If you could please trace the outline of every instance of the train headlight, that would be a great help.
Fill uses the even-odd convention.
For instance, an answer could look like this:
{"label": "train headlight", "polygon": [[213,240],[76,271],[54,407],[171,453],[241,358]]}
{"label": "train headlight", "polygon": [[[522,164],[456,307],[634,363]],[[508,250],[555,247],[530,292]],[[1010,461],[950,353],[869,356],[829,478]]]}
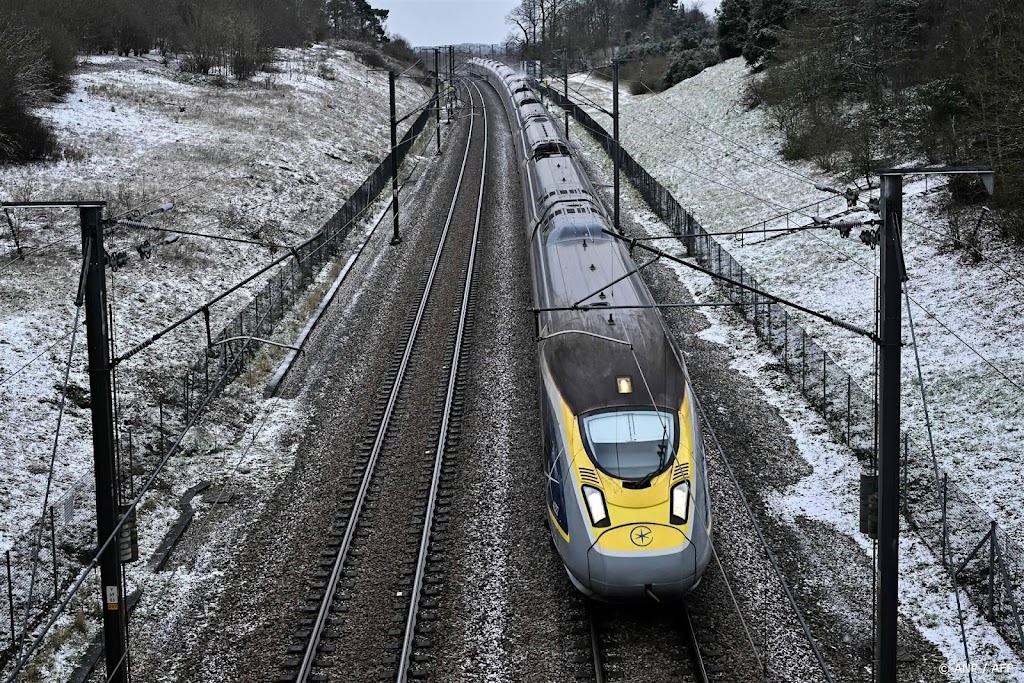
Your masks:
{"label": "train headlight", "polygon": [[593,527],[605,527],[610,525],[610,521],[603,494],[599,489],[589,486],[583,486],[582,490],[591,520]]}
{"label": "train headlight", "polygon": [[670,521],[674,524],[684,524],[687,522],[690,502],[690,482],[687,480],[676,485],[671,492],[671,504]]}

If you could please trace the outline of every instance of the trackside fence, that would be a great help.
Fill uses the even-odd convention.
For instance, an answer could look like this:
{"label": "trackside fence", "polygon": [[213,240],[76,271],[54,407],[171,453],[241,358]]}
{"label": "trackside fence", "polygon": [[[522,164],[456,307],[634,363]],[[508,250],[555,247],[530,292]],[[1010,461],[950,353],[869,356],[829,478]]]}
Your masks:
{"label": "trackside fence", "polygon": [[[167,450],[180,451],[180,438],[208,404],[245,369],[260,347],[252,338],[268,337],[338,249],[369,207],[391,181],[391,156],[387,156],[315,235],[292,250],[292,258],[282,262],[248,304],[203,346],[184,372],[160,396],[151,413],[159,433],[156,453],[174,455]],[[37,563],[34,561],[38,523],[28,532],[16,538],[11,548],[0,555],[0,669],[11,661],[26,622],[29,634],[69,587],[95,552],[95,488],[91,471],[46,509]],[[118,434],[117,451],[122,464],[122,491],[130,491],[132,474],[140,469],[129,464],[144,450],[134,443],[131,431]],[[396,163],[401,165],[433,114],[433,101],[417,116],[396,147]],[[27,604],[34,563],[36,567],[31,605]]]}
{"label": "trackside fence", "polygon": [[[1020,585],[1024,575],[1024,552],[999,524],[951,479],[932,457],[931,451],[903,433],[902,486],[901,502],[906,526],[915,531],[935,555],[941,558],[949,573],[1020,656],[1024,656]],[[833,436],[850,447],[859,459],[873,466],[876,449],[876,402],[873,394],[860,386],[806,331],[787,309],[759,294],[720,282],[720,288],[779,360],[779,365],[793,380],[810,403],[823,415]],[[757,280],[732,257],[713,234],[707,231],[673,196],[624,149],[619,149],[620,168],[649,206],[679,239],[687,254],[704,268],[760,290]],[[544,95],[564,109],[597,141],[610,157],[615,153],[616,141],[586,111],[556,90],[537,85]]]}

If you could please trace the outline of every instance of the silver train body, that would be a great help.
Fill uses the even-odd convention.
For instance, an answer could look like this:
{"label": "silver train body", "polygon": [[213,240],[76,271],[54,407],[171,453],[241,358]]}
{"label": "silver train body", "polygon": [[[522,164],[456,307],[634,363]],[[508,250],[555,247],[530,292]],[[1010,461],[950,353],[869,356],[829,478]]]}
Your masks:
{"label": "silver train body", "polygon": [[700,421],[683,359],[625,245],[607,233],[611,224],[595,190],[543,104],[523,77],[502,63],[472,59],[466,69],[486,80],[500,95],[513,131],[524,201],[537,324],[544,469],[547,476],[547,520],[553,542],[574,585],[586,595],[611,602],[680,599],[696,587],[710,559],[712,522]]}

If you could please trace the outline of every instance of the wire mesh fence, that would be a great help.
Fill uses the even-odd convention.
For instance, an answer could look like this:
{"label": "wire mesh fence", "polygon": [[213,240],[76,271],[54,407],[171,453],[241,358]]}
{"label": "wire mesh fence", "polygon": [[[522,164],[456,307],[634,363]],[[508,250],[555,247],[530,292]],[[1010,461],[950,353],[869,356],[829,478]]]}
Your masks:
{"label": "wire mesh fence", "polygon": [[[182,434],[212,400],[244,371],[259,348],[258,340],[270,335],[314,280],[319,272],[337,253],[353,227],[390,182],[393,162],[388,154],[317,233],[291,251],[291,257],[281,263],[245,307],[230,319],[189,362],[183,374],[164,388],[155,407],[159,437],[158,453],[167,458],[180,446]],[[90,471],[69,488],[67,492],[47,508],[38,545],[39,524],[13,542],[12,547],[0,556],[0,585],[4,586],[0,601],[0,669],[12,659],[23,631],[30,633],[77,577],[96,550],[95,509],[95,485]],[[412,123],[395,149],[395,163],[401,165],[433,114],[433,100]],[[119,458],[131,459],[134,451],[130,432],[118,435]],[[134,467],[122,468],[122,491],[131,488]],[[209,310],[203,311],[209,330]]]}
{"label": "wire mesh fence", "polygon": [[[1019,586],[1024,576],[1024,551],[996,522],[938,466],[929,449],[921,446],[904,433],[901,500],[906,526],[915,531],[937,557],[1018,654],[1024,656],[1024,632],[1021,627]],[[809,403],[822,413],[834,438],[850,447],[859,460],[871,464],[876,453],[877,403],[873,394],[860,386],[784,307],[766,296],[722,282],[721,288],[762,340],[780,360],[781,369],[791,377]],[[687,255],[712,272],[759,290],[759,283],[725,249],[713,234],[708,231],[649,173],[624,150],[619,148],[620,168],[648,204],[686,248]],[[569,113],[611,157],[615,154],[616,141],[584,110],[556,90],[537,85],[546,96]],[[770,219],[776,224],[784,218],[783,213]]]}

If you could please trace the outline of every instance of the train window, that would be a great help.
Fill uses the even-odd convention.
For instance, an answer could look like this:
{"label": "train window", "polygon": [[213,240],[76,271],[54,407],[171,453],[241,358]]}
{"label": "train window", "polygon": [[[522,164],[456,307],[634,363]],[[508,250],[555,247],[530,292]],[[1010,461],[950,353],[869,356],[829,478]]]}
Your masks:
{"label": "train window", "polygon": [[559,190],[559,193],[564,195],[569,193],[568,190],[561,189],[563,190]]}
{"label": "train window", "polygon": [[576,209],[571,208],[567,208],[566,211],[566,213],[570,214],[574,214],[576,213]]}
{"label": "train window", "polygon": [[677,429],[678,417],[672,412],[648,409],[629,409],[600,412],[582,417],[581,431],[587,451],[596,466],[604,472],[618,479],[629,480],[641,479],[664,469],[674,458],[678,448]]}

